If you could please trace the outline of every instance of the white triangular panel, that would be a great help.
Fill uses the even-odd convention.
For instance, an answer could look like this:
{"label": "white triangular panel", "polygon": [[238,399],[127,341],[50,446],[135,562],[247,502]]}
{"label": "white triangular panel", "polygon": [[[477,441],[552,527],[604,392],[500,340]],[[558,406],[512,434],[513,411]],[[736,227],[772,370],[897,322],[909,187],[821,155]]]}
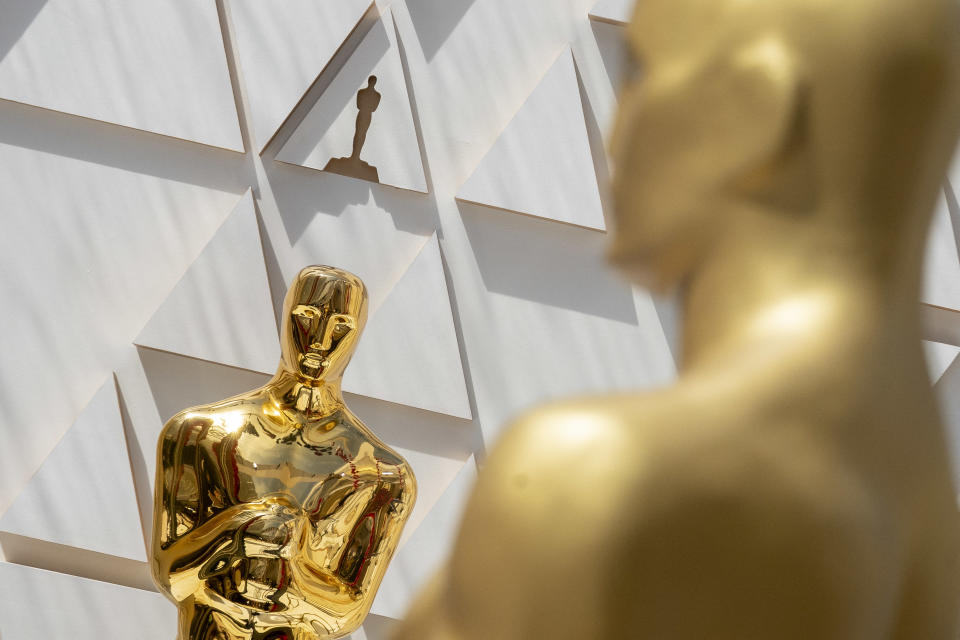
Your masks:
{"label": "white triangular panel", "polygon": [[436,503],[426,518],[404,547],[398,550],[389,567],[371,609],[371,613],[393,618],[402,619],[416,596],[447,559],[452,550],[462,514],[476,481],[477,473],[475,461],[472,456],[463,467],[442,497]]}
{"label": "white triangular panel", "polygon": [[[942,196],[933,217],[926,253],[924,289],[922,295],[922,302],[937,306],[956,310],[960,310],[960,230],[955,227],[947,199]],[[945,189],[951,188],[948,184]]]}
{"label": "white triangular panel", "polygon": [[404,457],[414,471],[417,483],[417,497],[414,509],[404,528],[401,547],[412,537],[459,474],[465,464],[475,464],[472,459],[466,461],[453,459],[396,446],[393,448]]}
{"label": "white triangular panel", "polygon": [[598,230],[605,229],[602,207],[584,116],[572,53],[568,48],[556,61],[457,194],[458,199],[518,212]]}
{"label": "white triangular panel", "polygon": [[958,491],[958,498],[960,498],[960,359],[955,359],[953,363],[948,367],[934,387],[939,401],[942,419],[947,433],[947,439],[954,470],[955,487]]}
{"label": "white triangular panel", "polygon": [[140,561],[146,561],[143,537],[115,384],[112,376],[99,390],[0,520],[0,531]]}
{"label": "white triangular panel", "polygon": [[140,640],[169,640],[177,635],[177,609],[158,593],[12,564],[0,562],[0,636],[5,640],[100,640],[108,638],[136,638]]}
{"label": "white triangular panel", "polygon": [[395,619],[369,614],[365,619],[361,628],[350,635],[344,638],[344,640],[390,640],[395,637],[402,623]]}
{"label": "white triangular panel", "polygon": [[438,239],[434,234],[380,307],[371,318],[344,381],[344,389],[350,392],[467,419],[472,417],[443,268]]}
{"label": "white triangular panel", "polygon": [[255,143],[258,149],[265,146],[327,65],[372,4],[372,0],[230,0],[231,18],[235,30],[240,72],[245,85]]}
{"label": "white triangular panel", "polygon": [[279,361],[279,342],[252,195],[249,190],[134,341],[138,345],[261,372],[273,372]]}
{"label": "white triangular panel", "polygon": [[[0,185],[5,233],[0,233],[3,273],[21,276],[0,278],[2,366],[0,392],[0,513],[5,511],[118,362],[153,313],[225,219],[242,195],[242,155],[212,151],[208,148],[156,136],[133,135],[123,128],[61,116],[55,112],[1,103],[0,129],[5,140],[13,136],[17,144],[0,144]],[[36,384],[44,375],[55,372],[52,384]],[[58,316],[56,308],[69,309],[69,323]],[[133,153],[143,143],[145,154]]]}
{"label": "white triangular panel", "polygon": [[357,92],[367,86],[369,76],[377,77],[375,88],[381,95],[379,106],[373,113],[368,133],[360,157],[378,170],[380,183],[422,192],[427,190],[410,100],[407,90],[392,14],[387,12],[378,20],[277,156],[282,161],[322,170],[331,159],[350,157],[358,114]]}
{"label": "white triangular panel", "polygon": [[946,370],[950,367],[960,354],[960,347],[952,345],[929,341],[924,341],[923,344],[928,365],[928,369],[932,383],[937,383],[941,378]]}
{"label": "white triangular panel", "polygon": [[599,0],[591,11],[590,16],[595,19],[616,24],[627,24],[631,19],[636,0]]}
{"label": "white triangular panel", "polygon": [[243,151],[243,147],[216,6],[213,2],[178,0],[167,2],[131,2],[127,0],[99,0],[95,2],[77,2],[73,0],[34,0],[3,3],[3,27],[0,31],[0,98],[225,148]]}

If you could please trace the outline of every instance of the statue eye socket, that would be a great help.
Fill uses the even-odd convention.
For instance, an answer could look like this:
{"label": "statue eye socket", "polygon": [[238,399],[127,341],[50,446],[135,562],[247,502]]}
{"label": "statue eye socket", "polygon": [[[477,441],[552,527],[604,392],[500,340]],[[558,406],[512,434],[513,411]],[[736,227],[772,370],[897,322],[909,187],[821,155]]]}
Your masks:
{"label": "statue eye socket", "polygon": [[312,307],[305,305],[301,305],[296,307],[293,311],[293,315],[300,317],[300,318],[313,319],[317,318],[319,315],[318,310]]}
{"label": "statue eye socket", "polygon": [[334,322],[333,335],[338,338],[342,337],[350,331],[353,327],[353,322],[351,318],[342,316],[337,316],[331,319]]}

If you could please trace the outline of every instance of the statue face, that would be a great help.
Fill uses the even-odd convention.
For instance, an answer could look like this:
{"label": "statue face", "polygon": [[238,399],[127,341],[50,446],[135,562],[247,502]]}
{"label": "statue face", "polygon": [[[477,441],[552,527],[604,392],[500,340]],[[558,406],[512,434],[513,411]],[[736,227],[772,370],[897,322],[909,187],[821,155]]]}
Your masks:
{"label": "statue face", "polygon": [[301,272],[288,292],[284,308],[284,325],[282,341],[283,358],[287,367],[300,376],[315,381],[336,378],[342,374],[352,355],[366,320],[367,310],[367,294],[362,281],[355,275],[330,267],[309,267]]}
{"label": "statue face", "polygon": [[[696,2],[689,0],[645,0],[639,3],[637,13],[628,31],[630,47],[637,71],[624,83],[612,150],[615,167],[613,194],[616,202],[610,259],[632,279],[657,288],[671,285],[683,277],[712,233],[716,212],[714,197],[719,170],[712,160],[719,154],[728,154],[733,150],[721,147],[727,136],[713,136],[711,120],[724,106],[704,92],[703,79],[712,75],[711,65],[723,52],[720,45],[726,2]],[[714,76],[712,85],[724,82]]]}

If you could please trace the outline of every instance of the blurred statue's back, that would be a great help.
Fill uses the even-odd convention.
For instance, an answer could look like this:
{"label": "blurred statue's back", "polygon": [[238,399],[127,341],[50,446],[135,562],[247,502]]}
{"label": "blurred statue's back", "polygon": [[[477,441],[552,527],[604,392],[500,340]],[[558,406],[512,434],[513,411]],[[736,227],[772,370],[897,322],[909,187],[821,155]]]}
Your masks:
{"label": "blurred statue's back", "polygon": [[553,639],[794,640],[956,640],[960,591],[960,527],[946,446],[920,344],[918,298],[927,225],[960,128],[960,6],[952,0],[642,0],[628,34],[644,76],[625,89],[614,145],[616,217],[610,259],[635,281],[659,288],[682,284],[684,353],[677,385],[659,392],[575,400],[536,410],[513,425],[492,452],[465,517],[451,563],[411,613],[403,640],[549,637]]}

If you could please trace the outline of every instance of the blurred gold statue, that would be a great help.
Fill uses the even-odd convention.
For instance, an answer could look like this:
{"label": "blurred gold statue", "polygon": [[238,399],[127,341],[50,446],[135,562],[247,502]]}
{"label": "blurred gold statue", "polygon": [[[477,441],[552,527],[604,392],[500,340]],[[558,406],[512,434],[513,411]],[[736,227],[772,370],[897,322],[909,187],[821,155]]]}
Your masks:
{"label": "blurred gold statue", "polygon": [[415,478],[404,459],[381,442],[344,404],[339,384],[367,318],[367,295],[362,281],[352,274],[328,267],[309,267],[300,273],[285,299],[282,339],[282,360],[276,376],[263,388],[208,406],[183,411],[166,424],[159,442],[151,565],[155,582],[179,606],[179,640],[312,640],[342,637],[359,627],[368,612],[415,499]]}
{"label": "blurred gold statue", "polygon": [[948,0],[641,0],[628,34],[645,76],[625,89],[614,143],[616,220],[611,259],[636,281],[660,287],[682,283],[684,354],[678,383],[662,392],[571,400],[533,412],[513,425],[491,454],[466,513],[450,564],[414,608],[400,636],[403,640],[639,639],[660,640],[956,640],[960,596],[960,526],[945,442],[921,349],[918,294],[927,226],[960,126],[960,4]]}

